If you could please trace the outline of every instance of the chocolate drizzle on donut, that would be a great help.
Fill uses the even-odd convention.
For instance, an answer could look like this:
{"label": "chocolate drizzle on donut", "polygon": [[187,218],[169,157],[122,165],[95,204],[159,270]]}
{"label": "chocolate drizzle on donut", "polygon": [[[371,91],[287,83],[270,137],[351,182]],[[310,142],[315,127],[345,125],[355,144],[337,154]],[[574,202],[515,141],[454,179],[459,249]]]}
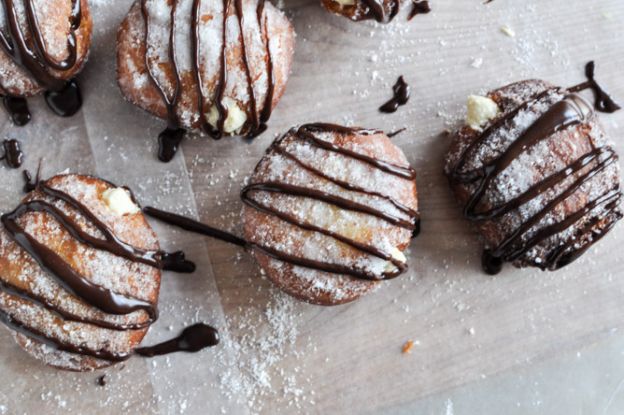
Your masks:
{"label": "chocolate drizzle on donut", "polygon": [[5,160],[7,165],[12,169],[19,168],[22,164],[24,155],[23,154],[19,141],[15,139],[4,139],[3,144],[4,154],[0,157],[0,161]]}
{"label": "chocolate drizzle on donut", "polygon": [[[202,76],[201,61],[200,27],[202,23],[201,8],[202,0],[194,0],[192,5],[191,34],[191,50],[193,74],[197,87],[199,115],[202,130],[214,139],[220,139],[225,133],[225,123],[228,116],[228,109],[224,100],[228,76],[227,57],[228,44],[227,29],[227,21],[234,7],[240,33],[242,58],[250,103],[249,112],[246,123],[239,129],[249,138],[253,138],[263,133],[267,128],[266,123],[271,116],[275,86],[274,67],[270,44],[267,15],[265,11],[265,0],[257,0],[256,17],[265,46],[267,58],[267,89],[264,101],[259,103],[254,89],[254,78],[251,71],[249,53],[245,39],[246,17],[242,0],[222,0],[223,6],[221,41],[221,49],[219,55],[219,74],[212,98],[208,96]],[[186,132],[181,126],[177,113],[177,107],[181,92],[181,79],[176,61],[175,22],[177,2],[171,5],[168,52],[169,59],[175,79],[172,97],[167,93],[164,86],[158,81],[150,66],[148,49],[150,18],[146,0],[141,0],[141,8],[145,25],[145,62],[150,80],[156,87],[166,107],[168,127],[159,135],[159,159],[164,162],[171,161]],[[206,118],[212,107],[218,114],[216,125],[212,125]]]}
{"label": "chocolate drizzle on donut", "polygon": [[[559,189],[558,193],[549,200],[545,201],[538,211],[524,220],[514,231],[507,235],[494,247],[485,251],[482,258],[484,270],[490,274],[496,274],[501,270],[503,262],[513,262],[523,257],[534,248],[585,219],[588,224],[577,231],[575,235],[550,250],[545,261],[535,261],[534,265],[543,269],[556,270],[570,263],[606,234],[617,220],[621,218],[618,206],[622,196],[618,185],[608,189],[600,195],[589,201],[579,210],[556,222],[539,227],[541,221],[582,186],[618,160],[614,150],[608,146],[597,147],[590,138],[591,150],[562,169],[543,178],[519,195],[502,203],[484,208],[484,200],[492,183],[498,179],[513,161],[556,133],[588,123],[595,117],[592,107],[577,95],[555,88],[548,88],[498,119],[464,150],[448,177],[452,185],[471,186],[471,194],[464,208],[464,216],[477,223],[497,220],[555,189]],[[478,150],[490,144],[490,139],[495,131],[508,125],[521,112],[529,109],[539,103],[549,103],[560,94],[564,94],[564,98],[554,103],[497,157],[472,170],[466,170],[465,166]],[[590,215],[597,208],[603,208],[602,217],[614,216],[615,220],[597,232],[591,227],[599,221],[599,217]],[[583,244],[575,245],[590,232],[592,239]]]}
{"label": "chocolate drizzle on donut", "polygon": [[408,84],[404,80],[403,76],[400,76],[396,82],[393,87],[393,97],[387,102],[379,108],[379,111],[386,113],[394,113],[400,106],[404,105],[408,102],[410,95],[410,89]]}
{"label": "chocolate drizzle on donut", "polygon": [[324,234],[365,253],[389,261],[396,268],[381,275],[376,275],[365,269],[323,262],[293,255],[281,250],[251,242],[230,233],[222,231],[186,217],[150,207],[144,208],[144,213],[163,221],[189,231],[209,236],[244,248],[249,251],[256,251],[287,263],[326,272],[353,276],[360,279],[371,280],[390,279],[398,276],[407,270],[407,265],[392,255],[372,245],[360,242],[337,233],[298,219],[295,215],[282,212],[253,198],[253,194],[259,192],[269,192],[314,199],[347,210],[364,213],[381,219],[395,226],[410,230],[417,236],[420,224],[418,212],[395,199],[383,194],[365,189],[356,184],[336,179],[299,159],[285,148],[281,146],[283,139],[292,135],[297,139],[306,141],[311,145],[367,164],[383,172],[403,179],[414,180],[417,174],[410,166],[400,166],[353,151],[317,137],[316,133],[331,132],[342,134],[373,135],[380,131],[351,128],[330,124],[317,123],[302,126],[286,135],[271,146],[269,152],[273,151],[293,161],[313,174],[331,182],[344,189],[362,194],[379,198],[391,203],[404,217],[394,216],[371,205],[364,204],[311,188],[278,182],[263,182],[250,184],[241,191],[241,197],[244,203],[253,208],[274,216],[303,229]]}
{"label": "chocolate drizzle on donut", "polygon": [[[53,71],[62,72],[73,70],[77,64],[77,40],[76,31],[80,28],[82,15],[81,0],[72,0],[72,11],[70,17],[70,27],[67,39],[68,56],[63,61],[58,61],[49,54],[35,8],[34,0],[25,0],[27,34],[20,25],[17,11],[12,0],[2,0],[7,23],[8,37],[0,30],[0,46],[9,57],[19,66],[30,74],[40,86],[46,89],[46,102],[55,113],[62,116],[71,116],[80,109],[82,102],[80,91],[75,80],[66,81],[58,74]],[[30,121],[30,115],[25,97],[13,96],[7,93],[4,97],[4,104],[16,125],[24,125]]]}
{"label": "chocolate drizzle on donut", "polygon": [[[0,219],[8,235],[52,278],[66,291],[90,305],[109,315],[123,316],[142,310],[147,314],[148,318],[136,323],[122,323],[94,317],[88,318],[79,316],[57,306],[36,293],[16,287],[4,281],[0,281],[0,291],[25,300],[44,308],[65,321],[84,323],[107,329],[120,331],[144,329],[150,326],[158,317],[156,305],[148,301],[120,294],[92,282],[78,272],[53,250],[37,240],[23,229],[17,222],[20,217],[29,212],[42,212],[51,217],[78,242],[94,249],[108,252],[136,263],[140,263],[159,268],[175,270],[179,272],[193,272],[195,268],[194,264],[186,260],[182,251],[170,254],[160,251],[139,249],[120,240],[111,229],[83,204],[68,194],[52,187],[45,182],[37,182],[36,189],[48,198],[65,203],[79,214],[81,219],[100,232],[103,238],[93,236],[82,228],[77,220],[73,219],[51,202],[41,199],[28,200],[19,205],[14,211],[3,215]],[[4,311],[0,311],[0,320],[14,330],[58,350],[89,356],[114,362],[128,359],[133,353],[116,354],[103,350],[94,350],[60,341],[36,330]],[[191,327],[185,335],[176,340],[179,350],[167,349],[171,351],[196,351],[208,346],[216,344],[217,331],[202,324],[201,328]],[[136,350],[138,355],[150,355]],[[167,351],[162,347],[157,349],[163,352]]]}

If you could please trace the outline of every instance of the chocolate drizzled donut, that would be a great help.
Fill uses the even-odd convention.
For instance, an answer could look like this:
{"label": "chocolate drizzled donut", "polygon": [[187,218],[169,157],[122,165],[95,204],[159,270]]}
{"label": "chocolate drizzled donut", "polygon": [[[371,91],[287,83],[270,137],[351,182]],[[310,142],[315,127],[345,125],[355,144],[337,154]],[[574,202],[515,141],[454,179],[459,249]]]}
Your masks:
{"label": "chocolate drizzled donut", "polygon": [[[17,342],[30,353],[54,366],[76,370],[90,370],[128,359],[135,353],[147,356],[158,354],[162,351],[189,351],[216,344],[218,337],[213,329],[203,325],[184,332],[181,338],[162,345],[134,350],[158,315],[156,306],[160,281],[160,269],[174,269],[180,271],[192,271],[182,253],[168,254],[159,250],[156,238],[130,194],[134,212],[121,214],[107,207],[102,200],[109,191],[130,192],[104,181],[86,176],[66,175],[39,182],[35,188],[13,212],[2,215],[0,233],[0,320],[16,333]],[[213,336],[201,336],[204,342],[197,338],[196,333],[207,333],[212,329]],[[193,347],[188,348],[187,338],[193,339]]]}
{"label": "chocolate drizzled donut", "polygon": [[[185,128],[198,128],[217,140],[225,135],[243,135],[255,137],[264,131],[273,109],[283,92],[292,58],[294,33],[287,19],[265,0],[220,0],[213,2],[198,0],[185,0],[169,3],[163,0],[139,0],[122,25],[118,38],[119,82],[123,92],[131,101],[153,113],[167,119],[168,127],[159,136],[161,151],[159,156],[162,161],[169,161],[183,138]],[[136,79],[144,74],[149,78],[149,85],[143,85]],[[135,50],[135,39],[141,44],[140,50]],[[153,101],[154,91],[160,99],[157,103]],[[168,20],[163,22],[162,15],[168,16]]]}
{"label": "chocolate drizzled donut", "polygon": [[[76,83],[69,80],[78,73],[86,59],[91,33],[91,19],[86,0],[74,0],[70,2],[63,0],[44,1],[28,0],[19,3],[12,0],[3,0],[2,5],[6,21],[5,31],[0,31],[0,49],[2,53],[0,64],[6,67],[5,76],[0,79],[0,92],[3,96],[4,104],[15,124],[24,126],[30,119],[30,114],[24,97],[32,95],[41,91],[46,91],[46,100],[53,111],[61,116],[70,116],[77,112],[83,102]],[[58,50],[51,51],[51,44],[59,43],[62,35],[65,49],[61,54]],[[68,18],[66,34],[58,31],[57,21]]]}
{"label": "chocolate drizzled donut", "polygon": [[604,133],[591,106],[576,93],[538,81],[524,81],[495,90],[488,95],[500,108],[500,112],[481,132],[467,126],[458,132],[447,155],[446,174],[458,199],[464,206],[464,216],[477,226],[487,244],[482,258],[484,269],[491,274],[499,272],[504,262],[511,262],[517,266],[534,266],[546,270],[556,270],[572,262],[606,234],[621,217],[618,157],[606,141]]}
{"label": "chocolate drizzled donut", "polygon": [[407,246],[411,235],[418,228],[419,220],[416,197],[415,174],[400,150],[380,131],[345,127],[331,124],[315,123],[295,128],[274,143],[257,167],[250,183],[241,193],[245,208],[243,214],[246,238],[254,255],[271,280],[289,293],[310,302],[322,304],[335,304],[354,300],[381,280],[395,278],[407,270],[405,258],[401,253]]}

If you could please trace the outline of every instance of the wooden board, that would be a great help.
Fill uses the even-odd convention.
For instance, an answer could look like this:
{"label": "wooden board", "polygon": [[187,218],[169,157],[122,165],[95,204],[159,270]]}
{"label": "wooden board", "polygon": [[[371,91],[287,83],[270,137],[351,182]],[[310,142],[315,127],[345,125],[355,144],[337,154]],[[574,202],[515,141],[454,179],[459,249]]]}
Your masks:
{"label": "wooden board", "polygon": [[[391,25],[357,24],[325,13],[316,0],[290,0],[284,6],[298,33],[295,62],[289,86],[264,135],[251,143],[238,139],[211,140],[202,137],[185,142],[183,150],[170,165],[155,161],[155,136],[164,124],[123,101],[115,84],[114,44],[117,27],[132,0],[92,1],[95,23],[95,43],[88,66],[80,78],[86,102],[82,112],[70,120],[53,117],[38,98],[33,104],[34,121],[27,128],[16,128],[1,114],[2,134],[22,140],[27,156],[27,167],[33,169],[43,156],[45,176],[67,169],[97,175],[135,188],[142,202],[194,215],[205,222],[233,230],[240,230],[238,191],[274,136],[299,123],[327,121],[393,130],[407,126],[407,131],[395,138],[417,171],[424,230],[410,247],[410,272],[354,304],[326,309],[296,302],[274,290],[260,275],[250,258],[237,248],[155,224],[165,247],[185,249],[200,267],[194,276],[165,275],[161,299],[161,320],[153,327],[146,344],[167,338],[190,322],[204,320],[219,326],[224,340],[219,348],[196,355],[176,355],[149,361],[136,359],[106,372],[108,381],[104,388],[94,385],[99,374],[63,373],[44,367],[21,352],[6,333],[0,339],[0,365],[4,379],[0,386],[0,414],[37,413],[269,413],[417,413],[426,398],[444,401],[445,393],[529,369],[539,362],[609,340],[624,326],[624,267],[620,254],[624,228],[622,224],[577,263],[556,273],[508,269],[494,278],[480,272],[478,239],[463,220],[442,175],[442,158],[449,142],[444,132],[462,118],[465,96],[525,78],[542,78],[568,87],[583,81],[583,65],[589,60],[597,61],[597,77],[611,94],[624,102],[624,4],[619,0],[496,1],[484,6],[479,0],[433,0],[433,13],[406,21],[407,6]],[[383,115],[376,110],[390,95],[390,88],[400,74],[412,85],[412,99],[394,115]],[[3,212],[16,206],[21,190],[20,172],[0,168],[0,207]],[[623,153],[624,111],[601,117],[618,150]],[[416,341],[411,354],[400,353],[406,340]],[[517,36],[508,37],[499,30],[507,24]],[[527,413],[520,407],[507,408],[509,413]],[[590,365],[582,376],[596,376]],[[505,394],[505,389],[492,387],[492,393]],[[609,409],[618,410],[616,399]]]}

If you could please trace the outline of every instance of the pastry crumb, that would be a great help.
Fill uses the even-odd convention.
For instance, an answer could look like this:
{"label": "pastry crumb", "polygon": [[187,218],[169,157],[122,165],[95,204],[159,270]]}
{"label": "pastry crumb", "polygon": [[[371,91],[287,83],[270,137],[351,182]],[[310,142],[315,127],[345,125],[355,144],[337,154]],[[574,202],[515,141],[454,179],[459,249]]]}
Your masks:
{"label": "pastry crumb", "polygon": [[405,342],[402,348],[402,354],[410,354],[414,346],[414,342],[413,340],[409,340]]}

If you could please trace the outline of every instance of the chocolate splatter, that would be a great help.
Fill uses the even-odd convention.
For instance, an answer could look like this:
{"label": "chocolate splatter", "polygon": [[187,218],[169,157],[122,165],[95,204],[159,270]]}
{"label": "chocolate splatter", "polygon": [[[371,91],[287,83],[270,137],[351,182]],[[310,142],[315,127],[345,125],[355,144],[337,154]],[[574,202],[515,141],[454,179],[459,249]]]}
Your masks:
{"label": "chocolate splatter", "polygon": [[407,84],[402,76],[400,76],[393,87],[393,98],[391,99],[379,108],[379,111],[386,113],[392,113],[396,111],[399,107],[407,103],[409,99],[410,95],[410,88]]}

